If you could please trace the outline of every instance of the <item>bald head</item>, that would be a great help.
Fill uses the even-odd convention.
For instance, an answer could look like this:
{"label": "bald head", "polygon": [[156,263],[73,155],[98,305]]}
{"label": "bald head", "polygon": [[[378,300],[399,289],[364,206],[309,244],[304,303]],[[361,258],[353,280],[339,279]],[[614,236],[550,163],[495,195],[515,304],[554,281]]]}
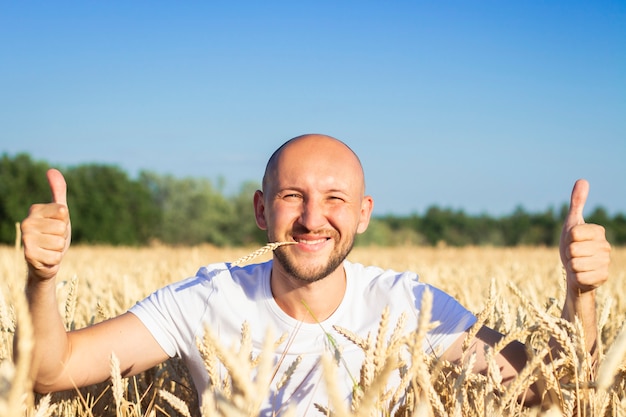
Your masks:
{"label": "bald head", "polygon": [[267,231],[268,242],[297,242],[297,245],[281,248],[274,252],[275,267],[271,277],[282,276],[290,282],[289,286],[292,290],[293,280],[309,284],[332,275],[343,283],[343,272],[340,266],[352,248],[356,235],[362,233],[367,229],[373,208],[373,199],[365,194],[363,170],[359,159],[353,151],[341,141],[326,135],[310,134],[292,138],[275,151],[268,162],[263,181],[263,191],[257,190],[254,196],[255,217],[258,227]]}
{"label": "bald head", "polygon": [[318,134],[306,134],[290,139],[278,148],[272,155],[268,161],[263,178],[263,191],[266,192],[278,174],[281,166],[287,162],[291,164],[295,163],[303,166],[317,163],[321,166],[331,164],[348,172],[352,179],[359,182],[364,195],[365,189],[364,173],[360,160],[354,151],[343,142],[330,136]]}

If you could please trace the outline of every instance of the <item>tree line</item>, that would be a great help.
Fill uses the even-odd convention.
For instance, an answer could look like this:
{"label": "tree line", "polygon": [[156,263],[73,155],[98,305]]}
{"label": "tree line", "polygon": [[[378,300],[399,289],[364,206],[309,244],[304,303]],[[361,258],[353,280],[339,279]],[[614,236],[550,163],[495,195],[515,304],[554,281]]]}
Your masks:
{"label": "tree line", "polygon": [[[221,246],[261,245],[266,243],[265,232],[258,229],[253,216],[252,195],[259,186],[257,182],[244,182],[236,193],[227,195],[222,186],[204,178],[179,178],[143,170],[135,180],[116,165],[85,164],[62,169],[68,185],[68,202],[72,222],[73,244],[147,245],[156,242],[173,245],[193,245],[205,243]],[[367,232],[357,238],[356,245],[433,245],[444,244],[452,246],[477,245],[505,246],[534,245],[554,246],[558,244],[562,222],[567,212],[565,203],[558,211],[550,208],[543,212],[529,213],[519,206],[511,215],[496,217],[487,215],[469,216],[464,211],[430,206],[423,215],[413,214],[406,216],[387,215],[374,217]],[[25,218],[32,202],[48,202],[51,198],[45,172],[51,167],[46,161],[34,161],[28,154],[8,155],[4,153],[0,161],[0,243],[11,244],[15,241],[15,224]],[[597,207],[586,217],[587,221],[605,225],[608,240],[614,245],[626,245],[626,216],[620,213],[611,217],[603,207]]]}

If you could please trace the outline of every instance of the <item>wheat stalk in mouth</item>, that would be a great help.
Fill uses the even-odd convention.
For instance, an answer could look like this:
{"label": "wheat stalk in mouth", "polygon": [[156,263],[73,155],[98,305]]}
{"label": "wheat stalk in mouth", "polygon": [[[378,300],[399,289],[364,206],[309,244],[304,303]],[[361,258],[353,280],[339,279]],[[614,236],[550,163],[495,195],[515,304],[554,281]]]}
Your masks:
{"label": "wheat stalk in mouth", "polygon": [[266,245],[245,256],[242,257],[231,263],[231,266],[237,266],[257,257],[262,255],[270,251],[272,251],[281,246],[288,245],[297,244],[297,242],[291,241],[286,241],[284,242],[273,242]]}

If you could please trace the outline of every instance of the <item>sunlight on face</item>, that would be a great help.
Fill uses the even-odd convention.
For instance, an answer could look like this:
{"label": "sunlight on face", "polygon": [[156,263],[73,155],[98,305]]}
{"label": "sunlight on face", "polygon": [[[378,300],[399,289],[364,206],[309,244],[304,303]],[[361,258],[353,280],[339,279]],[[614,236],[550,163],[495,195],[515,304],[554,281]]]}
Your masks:
{"label": "sunlight on face", "polygon": [[332,138],[316,135],[310,135],[292,140],[278,150],[271,158],[264,179],[263,217],[260,223],[266,227],[269,241],[297,241],[298,245],[280,248],[275,253],[275,258],[287,274],[298,280],[312,282],[328,276],[340,266],[353,247],[356,234],[365,230],[371,209],[370,198],[365,198],[363,172],[358,158],[346,145]]}

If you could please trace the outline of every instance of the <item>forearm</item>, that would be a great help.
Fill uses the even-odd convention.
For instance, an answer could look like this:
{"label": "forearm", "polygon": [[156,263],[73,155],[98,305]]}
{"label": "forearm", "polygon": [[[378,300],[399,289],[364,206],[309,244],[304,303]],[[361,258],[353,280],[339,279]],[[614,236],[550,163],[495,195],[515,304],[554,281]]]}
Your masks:
{"label": "forearm", "polygon": [[562,317],[567,320],[573,323],[577,320],[581,323],[584,334],[584,339],[586,351],[590,354],[594,363],[597,358],[597,337],[596,298],[595,290],[582,292],[568,288],[566,298],[562,312]]}
{"label": "forearm", "polygon": [[26,288],[26,295],[31,316],[34,341],[31,370],[35,385],[35,391],[51,391],[57,382],[61,378],[71,350],[64,324],[58,309],[56,294],[56,283],[54,279],[42,281],[29,276]]}

